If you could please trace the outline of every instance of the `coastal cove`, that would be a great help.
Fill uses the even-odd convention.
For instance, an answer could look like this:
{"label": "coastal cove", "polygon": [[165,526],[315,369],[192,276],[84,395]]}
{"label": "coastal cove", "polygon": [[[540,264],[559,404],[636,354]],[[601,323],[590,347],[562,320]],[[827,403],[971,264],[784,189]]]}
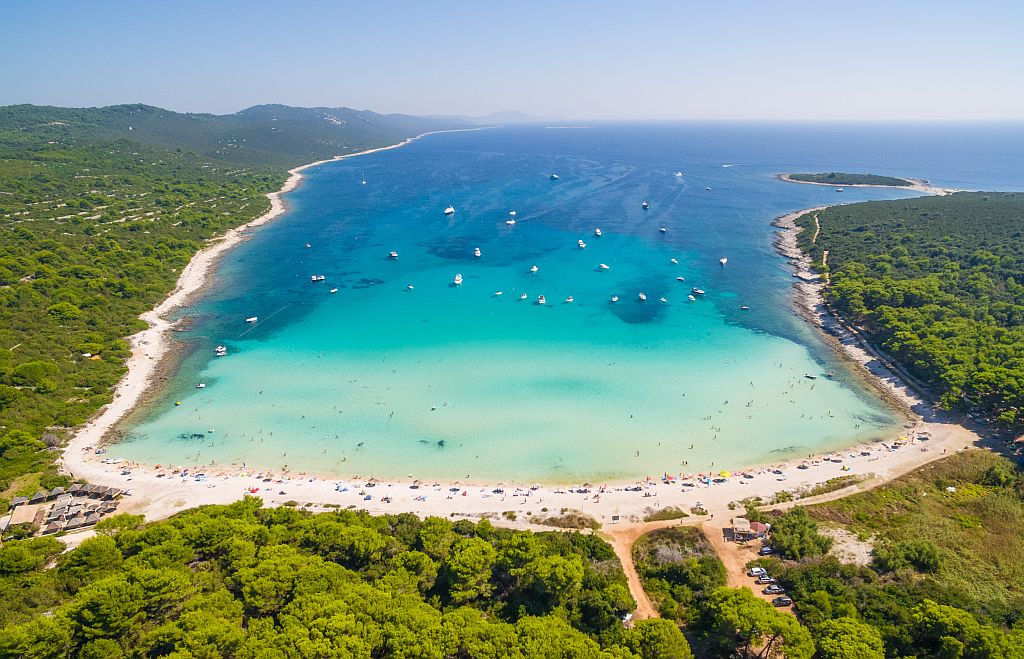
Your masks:
{"label": "coastal cove", "polygon": [[[295,236],[291,213],[227,256],[210,295],[186,311],[196,322],[184,335],[199,346],[181,366],[169,394],[195,415],[188,423],[203,439],[184,446],[160,424],[187,410],[155,411],[166,399],[130,422],[127,442],[111,447],[111,455],[152,463],[247,465],[306,472],[425,478],[567,482],[623,480],[658,474],[736,469],[898,435],[898,420],[853,378],[789,307],[790,270],[771,250],[770,218],[783,210],[830,197],[816,191],[769,200],[779,186],[765,166],[678,161],[686,176],[677,178],[668,162],[629,167],[615,155],[597,164],[565,157],[536,165],[522,152],[514,162],[536,180],[491,199],[473,197],[473,181],[452,183],[448,194],[421,202],[413,218],[377,217],[390,232],[357,231],[354,216],[372,217],[383,203],[379,195],[330,232],[314,233],[308,249]],[[338,193],[340,179],[360,193],[362,176],[371,188],[406,157],[437,158],[425,147],[454,140],[453,151],[472,147],[466,136],[439,136],[410,149],[311,169],[311,184],[288,196],[294,211],[325,223],[327,212],[317,216],[318,189]],[[319,299],[279,315],[273,292],[245,288],[254,270],[270,269],[283,244],[304,277],[318,267],[333,281],[364,281],[364,286],[343,284],[336,298],[356,316],[347,316]],[[390,405],[389,413],[417,408],[408,434],[430,437],[413,441],[390,432],[387,423],[365,418],[330,428],[327,413],[278,443],[256,425],[234,431],[244,405],[276,407],[292,432],[318,406],[342,417],[334,401],[347,401],[346,412]],[[442,295],[462,295],[446,313],[461,320],[454,328],[459,342],[395,330],[431,320],[418,294],[440,306]],[[368,248],[332,273],[334,251],[328,260],[306,267],[306,258],[339,230]],[[259,299],[260,322],[250,335],[229,344],[229,358],[212,361],[207,350],[229,331],[242,335],[253,299]],[[354,318],[369,324],[362,329],[345,328],[344,345],[301,333],[303,326],[338,328]],[[671,288],[677,270],[692,284],[709,289],[706,298],[691,304]],[[484,411],[490,425],[516,429],[518,436],[497,438],[464,418],[468,410]],[[231,386],[234,377],[251,383],[248,402],[203,398]],[[356,386],[318,391],[315,373],[346,373]],[[442,374],[467,381],[467,389],[422,396]],[[256,398],[273,384],[285,384],[297,406]],[[441,234],[402,241],[400,228],[416,221]],[[516,228],[503,228],[507,208],[540,208],[544,201],[557,210],[520,210]],[[784,444],[772,439],[774,424],[802,429]],[[846,200],[893,198],[893,191],[860,190]],[[402,377],[372,381],[390,354],[389,366]],[[802,408],[787,416],[783,403],[796,390]],[[289,284],[283,295],[307,295],[309,282]],[[79,434],[71,451],[97,443],[95,435]],[[402,371],[401,366],[438,359],[442,366]],[[451,273],[462,270],[468,281],[456,290],[449,285]],[[439,217],[447,202],[459,207],[453,223]],[[654,312],[635,300],[635,290],[647,290]],[[532,297],[545,288],[552,303],[540,309]],[[620,307],[608,304],[609,289],[622,290]],[[641,197],[652,199],[650,212],[631,207]],[[597,274],[591,261],[611,263],[611,272]],[[380,437],[399,439],[391,446],[368,447]],[[606,227],[602,239],[586,234],[596,223]],[[494,390],[494,399],[473,399],[479,389]],[[752,233],[750,242],[729,235],[729,229]],[[499,337],[487,350],[473,337]],[[485,258],[474,263],[472,246],[482,245]],[[385,255],[395,245],[402,257],[394,264]],[[292,349],[268,350],[284,336]],[[534,261],[543,267],[535,277],[525,270]],[[747,400],[736,382],[758,392]],[[730,255],[727,268],[717,264],[718,253]],[[560,304],[566,293],[576,296],[573,306]],[[224,366],[250,359],[239,372]],[[507,383],[509,373],[534,375]],[[548,180],[546,171],[560,171],[558,183]],[[589,243],[585,252],[573,244],[577,237]],[[515,398],[523,389],[530,394],[521,406]],[[391,272],[415,259],[413,266],[393,276]],[[515,299],[521,290],[532,296],[521,304]],[[237,432],[247,441],[229,448]],[[496,287],[506,288],[504,299],[494,298]],[[467,438],[483,435],[479,448]],[[581,162],[595,170],[583,176]]]}

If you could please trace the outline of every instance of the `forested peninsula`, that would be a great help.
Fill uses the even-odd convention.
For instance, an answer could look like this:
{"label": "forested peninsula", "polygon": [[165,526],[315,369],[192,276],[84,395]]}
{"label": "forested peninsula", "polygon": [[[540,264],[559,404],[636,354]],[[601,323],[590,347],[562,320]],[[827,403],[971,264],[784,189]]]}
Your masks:
{"label": "forested peninsula", "polygon": [[862,174],[839,172],[830,172],[826,173],[794,173],[783,175],[783,179],[794,182],[824,184],[830,185],[904,187],[914,186],[914,182],[906,179],[895,177],[871,174]]}
{"label": "forested peninsula", "polygon": [[1019,431],[1024,425],[1024,193],[959,193],[951,195],[843,205],[805,214],[797,220],[800,246],[810,255],[815,266],[827,276],[826,298],[834,310],[933,392],[944,408],[977,414],[985,420]]}

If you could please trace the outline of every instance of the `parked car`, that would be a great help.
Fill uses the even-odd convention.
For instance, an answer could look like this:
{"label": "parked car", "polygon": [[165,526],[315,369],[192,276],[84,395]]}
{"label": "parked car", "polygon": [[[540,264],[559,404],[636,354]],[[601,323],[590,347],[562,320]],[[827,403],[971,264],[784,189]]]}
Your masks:
{"label": "parked car", "polygon": [[775,584],[771,584],[764,588],[762,592],[767,595],[780,595],[785,593],[785,589],[780,586]]}
{"label": "parked car", "polygon": [[747,572],[748,576],[754,577],[758,577],[762,575],[767,575],[765,568],[759,567],[753,567]]}
{"label": "parked car", "polygon": [[789,606],[793,604],[793,600],[789,597],[784,595],[775,598],[772,600],[772,604],[777,607]]}
{"label": "parked car", "polygon": [[774,549],[770,546],[765,545],[761,547],[757,553],[761,556],[766,556],[770,555],[774,553]]}
{"label": "parked car", "polygon": [[762,585],[775,583],[776,581],[775,579],[766,574],[762,574],[756,578],[756,583]]}

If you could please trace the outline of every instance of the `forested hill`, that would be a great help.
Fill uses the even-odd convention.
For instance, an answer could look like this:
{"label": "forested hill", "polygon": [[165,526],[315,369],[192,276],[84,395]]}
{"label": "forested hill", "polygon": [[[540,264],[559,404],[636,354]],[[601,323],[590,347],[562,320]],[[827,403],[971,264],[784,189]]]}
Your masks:
{"label": "forested hill", "polygon": [[339,155],[395,143],[412,136],[431,131],[471,127],[470,123],[454,119],[434,119],[395,114],[386,115],[346,108],[302,108],[279,105],[259,105],[228,115],[180,113],[140,104],[93,108],[67,108],[27,105],[0,107],[0,131],[25,135],[39,140],[94,144],[123,139],[158,148],[187,151],[218,161],[260,167],[288,168]]}
{"label": "forested hill", "polygon": [[138,315],[154,306],[171,291],[182,267],[212,237],[253,220],[270,207],[266,194],[280,188],[290,167],[337,155],[393,144],[427,131],[466,126],[459,122],[338,109],[318,109],[260,106],[232,115],[181,114],[142,105],[76,109],[24,106],[0,107],[0,514],[11,498],[70,483],[53,470],[53,460],[64,437],[109,401],[129,351],[124,338],[144,327]]}
{"label": "forested hill", "polygon": [[872,202],[838,206],[817,213],[821,230],[814,243],[814,212],[799,218],[801,245],[821,267],[825,251],[831,282],[826,295],[839,313],[865,331],[870,338],[937,393],[947,408],[977,411],[999,423],[1018,428],[1024,425],[1024,193],[960,193],[948,196]]}

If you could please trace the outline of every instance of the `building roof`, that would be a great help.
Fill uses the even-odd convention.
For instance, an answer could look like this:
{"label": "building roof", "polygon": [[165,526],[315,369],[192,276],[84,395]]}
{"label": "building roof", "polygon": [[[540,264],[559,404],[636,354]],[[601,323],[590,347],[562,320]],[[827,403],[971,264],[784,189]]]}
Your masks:
{"label": "building roof", "polygon": [[38,490],[31,498],[29,501],[30,503],[34,503],[38,501],[44,501],[47,496],[47,492],[42,490]]}
{"label": "building roof", "polygon": [[59,496],[65,492],[65,488],[60,486],[57,487],[53,488],[54,489],[50,491],[50,496],[53,497]]}
{"label": "building roof", "polygon": [[742,517],[737,517],[733,519],[733,524],[732,524],[734,532],[749,532],[751,529],[751,525],[750,521],[746,518]]}
{"label": "building roof", "polygon": [[757,533],[765,533],[770,528],[767,524],[760,522],[751,522],[750,527],[751,531]]}
{"label": "building roof", "polygon": [[24,504],[28,502],[28,498],[23,496],[18,496],[13,498],[11,502],[11,506],[13,507]]}
{"label": "building roof", "polygon": [[47,534],[59,532],[61,529],[61,524],[55,521],[50,523],[42,530],[41,534]]}

